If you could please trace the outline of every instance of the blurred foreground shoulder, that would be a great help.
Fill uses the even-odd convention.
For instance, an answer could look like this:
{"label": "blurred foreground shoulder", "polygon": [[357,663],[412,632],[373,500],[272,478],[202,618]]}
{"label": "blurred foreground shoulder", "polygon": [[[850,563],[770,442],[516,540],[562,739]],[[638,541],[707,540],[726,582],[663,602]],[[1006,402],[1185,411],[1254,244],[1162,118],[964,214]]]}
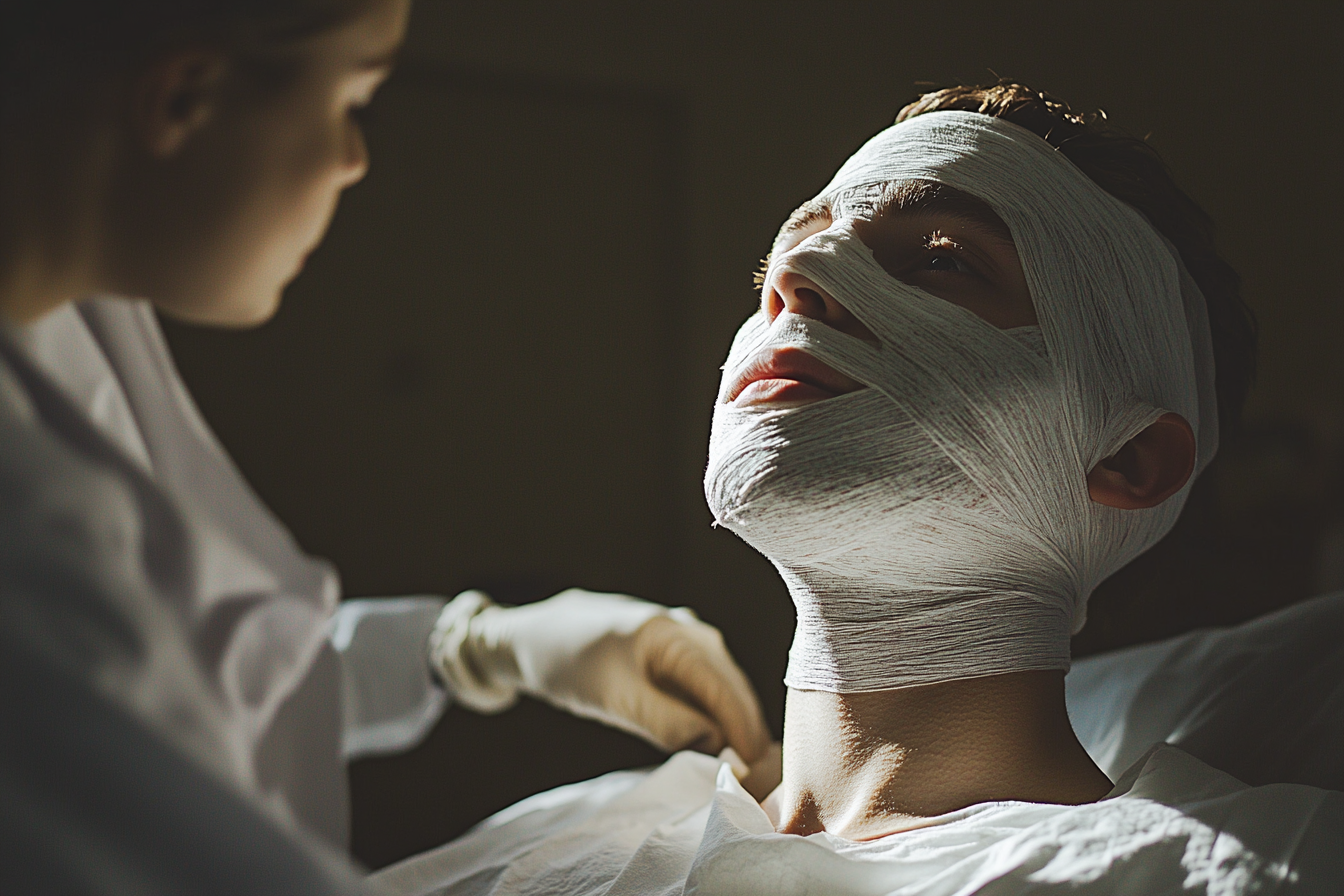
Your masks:
{"label": "blurred foreground shoulder", "polygon": [[155,598],[163,582],[149,581],[141,554],[165,543],[144,538],[144,497],[124,475],[86,455],[49,425],[22,381],[0,356],[0,720],[0,893],[355,893],[358,877],[342,857],[287,831],[247,792],[247,773],[213,693],[197,666],[178,613]]}

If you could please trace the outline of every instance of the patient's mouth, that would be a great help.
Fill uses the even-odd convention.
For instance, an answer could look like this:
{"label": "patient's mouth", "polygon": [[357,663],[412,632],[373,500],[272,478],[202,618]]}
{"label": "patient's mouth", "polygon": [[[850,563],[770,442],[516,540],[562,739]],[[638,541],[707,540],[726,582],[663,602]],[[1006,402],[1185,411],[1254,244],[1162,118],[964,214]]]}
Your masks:
{"label": "patient's mouth", "polygon": [[782,348],[763,351],[754,357],[742,370],[727,393],[726,401],[736,407],[764,406],[785,407],[811,403],[866,388],[863,384],[835,370],[801,349]]}

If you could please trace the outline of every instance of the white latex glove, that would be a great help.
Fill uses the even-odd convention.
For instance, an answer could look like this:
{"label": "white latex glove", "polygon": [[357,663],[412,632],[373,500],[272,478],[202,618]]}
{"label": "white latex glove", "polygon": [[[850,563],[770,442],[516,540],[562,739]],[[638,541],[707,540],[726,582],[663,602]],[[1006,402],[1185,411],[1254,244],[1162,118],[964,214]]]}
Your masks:
{"label": "white latex glove", "polygon": [[671,609],[626,596],[570,589],[544,601],[516,607],[497,606],[483,592],[464,592],[445,607],[431,640],[431,662],[460,703],[481,712],[496,712],[513,705],[521,691],[583,717],[595,719],[639,736],[668,752],[689,747],[713,754],[730,745],[749,764],[764,756],[770,742],[755,691],[729,654],[717,629],[698,620],[688,608]]}

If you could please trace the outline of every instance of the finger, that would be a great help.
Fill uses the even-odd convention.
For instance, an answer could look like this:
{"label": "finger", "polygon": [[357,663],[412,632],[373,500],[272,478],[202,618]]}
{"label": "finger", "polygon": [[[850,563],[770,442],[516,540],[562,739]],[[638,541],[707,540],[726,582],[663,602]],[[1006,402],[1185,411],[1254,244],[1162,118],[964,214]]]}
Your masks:
{"label": "finger", "polygon": [[744,789],[759,802],[763,800],[778,787],[782,779],[782,759],[781,744],[777,742],[771,743],[763,757],[751,766],[747,774],[739,779]]}
{"label": "finger", "polygon": [[759,700],[747,677],[732,659],[717,629],[704,623],[663,620],[666,624],[655,626],[653,619],[646,627],[653,644],[647,654],[649,678],[672,693],[682,695],[704,711],[722,731],[727,741],[747,763],[753,763],[765,754],[770,742]]}
{"label": "finger", "polygon": [[703,623],[695,623],[699,630],[696,642],[704,652],[699,661],[692,664],[688,690],[710,717],[722,728],[729,743],[747,763],[755,763],[765,754],[770,741],[759,700],[748,678],[732,658],[726,647],[718,630]]}
{"label": "finger", "polygon": [[688,704],[650,684],[641,687],[636,703],[627,714],[641,736],[668,753],[688,748],[716,755],[726,743],[723,733],[711,719]]}
{"label": "finger", "polygon": [[727,686],[711,690],[704,698],[703,704],[709,715],[724,731],[727,741],[747,763],[756,763],[766,752],[770,743],[770,737],[759,701],[745,674],[734,664],[719,671]]}

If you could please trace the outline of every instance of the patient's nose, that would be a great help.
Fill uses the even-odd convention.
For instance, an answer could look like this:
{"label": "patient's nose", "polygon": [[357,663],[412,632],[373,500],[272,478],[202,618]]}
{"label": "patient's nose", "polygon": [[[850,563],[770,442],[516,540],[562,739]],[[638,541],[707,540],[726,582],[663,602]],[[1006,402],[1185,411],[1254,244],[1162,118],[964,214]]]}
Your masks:
{"label": "patient's nose", "polygon": [[811,318],[835,329],[873,344],[879,343],[877,337],[844,306],[837,301],[818,285],[802,274],[786,271],[776,276],[763,292],[762,308],[768,320],[772,322],[784,311]]}

